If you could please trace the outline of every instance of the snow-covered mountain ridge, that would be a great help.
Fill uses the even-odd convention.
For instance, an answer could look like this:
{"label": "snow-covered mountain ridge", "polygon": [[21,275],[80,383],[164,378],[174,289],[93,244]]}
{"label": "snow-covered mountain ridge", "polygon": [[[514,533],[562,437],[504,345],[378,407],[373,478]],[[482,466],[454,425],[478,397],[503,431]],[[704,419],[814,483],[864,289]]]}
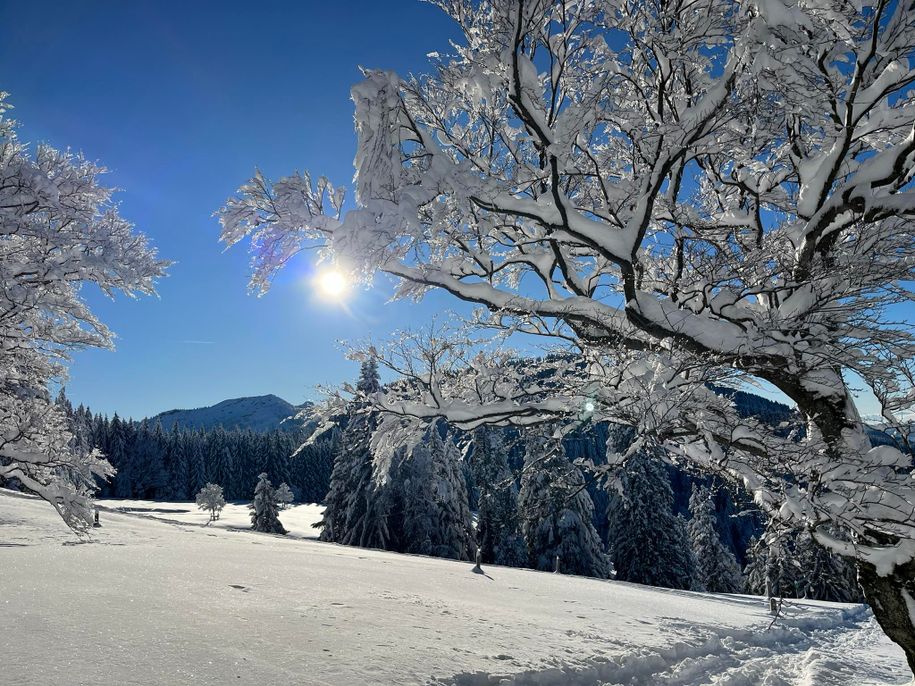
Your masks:
{"label": "snow-covered mountain ridge", "polygon": [[307,402],[298,407],[275,395],[269,395],[228,399],[211,406],[192,409],[174,409],[163,412],[151,418],[152,423],[159,421],[167,432],[175,423],[184,428],[196,428],[211,429],[221,426],[226,429],[249,429],[255,431],[267,431],[283,428],[297,428],[301,423],[291,420],[300,410],[312,404]]}

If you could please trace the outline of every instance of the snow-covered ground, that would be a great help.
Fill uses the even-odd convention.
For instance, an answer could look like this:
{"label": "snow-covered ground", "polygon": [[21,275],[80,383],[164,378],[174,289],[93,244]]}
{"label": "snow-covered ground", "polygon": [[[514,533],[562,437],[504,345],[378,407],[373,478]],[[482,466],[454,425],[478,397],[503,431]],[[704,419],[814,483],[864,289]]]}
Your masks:
{"label": "snow-covered ground", "polygon": [[[169,521],[223,529],[251,529],[250,511],[247,503],[227,503],[217,521],[210,521],[208,512],[200,510],[194,502],[164,502],[144,500],[118,499],[103,499],[95,502],[102,511],[101,516],[105,519],[107,510],[141,515]],[[316,539],[320,531],[312,526],[321,520],[324,506],[317,504],[298,504],[280,512],[280,519],[291,537]]]}
{"label": "snow-covered ground", "polygon": [[484,576],[472,573],[470,564],[379,552],[233,530],[114,512],[102,512],[103,528],[94,531],[91,542],[78,541],[44,502],[0,492],[0,579],[0,682],[12,684],[258,684],[356,685],[367,684],[444,684],[470,686],[496,684],[610,684],[853,685],[900,684],[908,681],[902,653],[882,635],[862,606],[798,602],[787,605],[787,617],[771,629],[762,598],[677,592],[538,572],[488,567]]}

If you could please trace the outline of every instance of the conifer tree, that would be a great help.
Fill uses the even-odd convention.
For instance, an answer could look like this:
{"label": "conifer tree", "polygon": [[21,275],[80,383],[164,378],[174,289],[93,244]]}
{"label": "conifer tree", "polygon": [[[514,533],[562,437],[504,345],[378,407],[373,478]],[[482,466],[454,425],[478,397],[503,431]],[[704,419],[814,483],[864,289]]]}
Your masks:
{"label": "conifer tree", "polygon": [[275,491],[266,473],[261,473],[258,478],[253,502],[249,507],[251,513],[252,529],[259,532],[283,534],[287,533],[278,516],[278,505]]}
{"label": "conifer tree", "polygon": [[188,436],[189,442],[189,449],[188,458],[190,470],[189,471],[190,479],[188,493],[197,493],[208,482],[207,475],[207,469],[201,432],[193,432]]}
{"label": "conifer tree", "polygon": [[433,556],[467,561],[473,558],[475,550],[472,522],[466,485],[461,467],[460,455],[450,436],[442,437],[440,422],[434,422],[428,429],[424,443],[429,452],[431,469],[430,480],[433,487],[431,540]]}
{"label": "conifer tree", "polygon": [[769,535],[758,541],[753,541],[748,552],[748,561],[744,574],[747,592],[758,595],[770,595],[774,597],[803,598],[839,602],[861,602],[862,593],[858,584],[854,567],[846,561],[815,544],[807,531],[801,530],[779,535]]}
{"label": "conifer tree", "polygon": [[857,580],[855,565],[814,542],[809,531],[801,529],[795,538],[795,554],[800,568],[803,572],[798,580],[797,589],[799,597],[827,601],[853,603],[863,602],[864,597]]}
{"label": "conifer tree", "polygon": [[621,478],[622,495],[616,498],[610,509],[609,537],[617,579],[650,585],[688,590],[692,586],[693,558],[685,528],[673,511],[673,493],[665,466],[658,458],[644,452],[631,457]]}
{"label": "conifer tree", "polygon": [[339,449],[342,433],[339,428],[334,427],[314,442],[303,447],[291,454],[290,470],[303,502],[322,502],[327,496],[334,463],[334,457]]}
{"label": "conifer tree", "polygon": [[473,432],[472,470],[478,494],[477,541],[480,548],[482,562],[515,567],[522,567],[528,564],[527,548],[521,533],[518,511],[518,489],[513,475],[508,465],[507,452],[501,431],[489,428],[479,428]]}
{"label": "conifer tree", "polygon": [[801,571],[791,549],[787,534],[775,535],[770,534],[752,542],[748,554],[748,562],[744,571],[747,591],[752,594],[774,597],[788,597],[793,598],[798,596],[798,581]]}
{"label": "conifer tree", "polygon": [[381,390],[376,360],[370,359],[362,363],[356,389],[358,395],[341,421],[346,423],[336,455],[322,521],[315,525],[322,528],[320,539],[363,547],[385,548],[387,543],[386,510],[381,491],[374,478],[374,466],[370,443],[371,437],[377,425],[377,418],[364,398]]}
{"label": "conifer tree", "polygon": [[734,556],[723,544],[715,527],[715,508],[711,493],[708,488],[694,483],[689,503],[691,518],[688,524],[688,532],[695,560],[694,577],[694,589],[717,593],[739,593],[743,585],[740,569]]}
{"label": "conifer tree", "polygon": [[129,446],[130,442],[127,429],[128,423],[123,421],[115,412],[110,423],[107,434],[107,444],[104,452],[108,460],[120,476],[114,483],[115,487],[114,493],[117,497],[126,498],[131,497],[131,471]]}
{"label": "conifer tree", "polygon": [[533,435],[527,438],[524,469],[519,497],[519,504],[523,536],[527,546],[530,567],[545,571],[554,571],[558,556],[560,569],[564,573],[606,578],[610,571],[606,552],[592,522],[593,504],[586,490],[584,478],[580,470],[568,461],[560,439]]}
{"label": "conifer tree", "polygon": [[167,492],[170,498],[181,501],[187,499],[190,494],[187,489],[189,481],[189,466],[183,438],[176,422],[167,436],[168,470],[167,479],[168,483]]}

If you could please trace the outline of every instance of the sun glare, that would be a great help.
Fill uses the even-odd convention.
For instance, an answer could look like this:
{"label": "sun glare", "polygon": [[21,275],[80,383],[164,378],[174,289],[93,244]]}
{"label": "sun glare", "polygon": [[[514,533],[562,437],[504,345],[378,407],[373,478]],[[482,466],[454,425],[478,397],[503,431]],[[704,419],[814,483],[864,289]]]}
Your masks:
{"label": "sun glare", "polygon": [[333,268],[329,268],[320,272],[315,279],[316,290],[324,299],[336,301],[342,300],[350,289],[350,284],[346,276],[338,270]]}

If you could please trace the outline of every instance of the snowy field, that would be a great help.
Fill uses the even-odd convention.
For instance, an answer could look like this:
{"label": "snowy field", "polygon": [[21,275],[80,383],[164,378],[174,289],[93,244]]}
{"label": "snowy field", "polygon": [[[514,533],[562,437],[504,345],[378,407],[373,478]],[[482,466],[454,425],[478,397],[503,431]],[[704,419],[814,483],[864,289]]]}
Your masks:
{"label": "snowy field", "polygon": [[[102,511],[101,516],[106,517],[106,510],[142,515],[177,523],[193,524],[210,528],[233,529],[251,529],[250,511],[247,503],[227,503],[218,520],[210,522],[209,513],[199,509],[194,502],[163,502],[144,500],[116,499],[104,499],[95,501]],[[321,520],[324,507],[318,504],[299,504],[282,511],[280,518],[290,537],[316,539],[320,531],[312,526]]]}
{"label": "snowy field", "polygon": [[[118,512],[102,512],[103,525],[87,543],[77,540],[44,502],[0,491],[0,611],[3,684],[243,684],[272,685],[444,684],[470,686],[497,684],[606,684],[855,685],[908,683],[902,653],[882,635],[863,606],[794,602],[787,607],[788,617],[772,629],[761,598],[694,594],[536,572],[489,567],[484,575],[473,574],[469,564],[370,551],[202,525],[188,513],[156,513],[168,521]],[[287,527],[306,515],[281,514]]]}

